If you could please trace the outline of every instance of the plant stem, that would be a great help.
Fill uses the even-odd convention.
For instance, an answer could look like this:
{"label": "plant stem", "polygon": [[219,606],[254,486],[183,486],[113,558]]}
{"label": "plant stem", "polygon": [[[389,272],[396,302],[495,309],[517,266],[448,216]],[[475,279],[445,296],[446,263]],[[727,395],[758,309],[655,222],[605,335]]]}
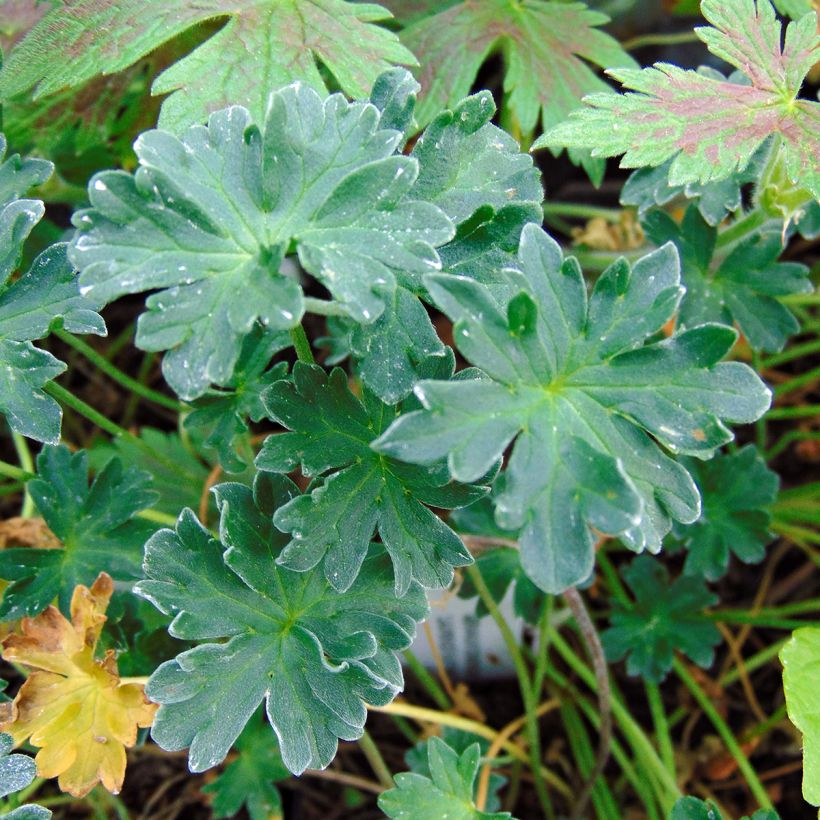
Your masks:
{"label": "plant stem", "polygon": [[597,780],[603,772],[609,757],[612,732],[612,700],[607,663],[598,633],[579,592],[575,587],[564,591],[564,597],[572,613],[586,645],[592,664],[595,675],[601,722],[597,757],[589,775],[579,795],[571,816],[571,820],[579,820],[583,814]]}
{"label": "plant stem", "polygon": [[820,340],[815,339],[811,341],[796,345],[791,346],[786,350],[781,353],[769,357],[760,362],[762,368],[769,369],[813,353],[820,351]]}
{"label": "plant stem", "polygon": [[312,297],[304,297],[304,308],[306,312],[324,316],[349,317],[348,313],[339,303]]}
{"label": "plant stem", "polygon": [[777,385],[774,389],[774,396],[779,397],[785,395],[813,382],[820,379],[820,367],[818,367],[794,377]]}
{"label": "plant stem", "polygon": [[[674,803],[681,795],[679,787],[663,763],[653,745],[647,737],[640,726],[632,717],[629,711],[621,702],[617,696],[612,696],[612,708],[613,716],[637,753],[642,759],[647,771],[656,776],[663,792],[660,796],[665,814],[670,811]],[[564,660],[594,693],[596,687],[596,680],[594,674],[573,651],[569,645],[557,631],[553,635],[553,644]]]}
{"label": "plant stem", "polygon": [[154,509],[145,509],[136,513],[136,517],[149,521],[167,526],[173,529],[177,523],[177,518],[170,514]]}
{"label": "plant stem", "polygon": [[403,655],[409,666],[423,687],[440,708],[444,710],[449,710],[452,705],[449,698],[442,688],[432,675],[431,675],[412,651],[408,649],[404,651]]}
{"label": "plant stem", "polygon": [[[31,474],[35,473],[35,468],[33,459],[26,439],[20,434],[12,430],[12,440],[22,469]],[[34,504],[27,487],[24,492],[24,497],[21,514],[22,518],[29,518],[33,516],[35,511]]]}
{"label": "plant stem", "polygon": [[641,35],[625,40],[622,44],[623,49],[627,51],[631,51],[646,47],[666,46],[701,42],[697,35],[694,31],[687,31],[678,33],[662,33]]}
{"label": "plant stem", "polygon": [[667,718],[659,688],[657,684],[644,681],[644,684],[655,728],[655,732],[662,760],[672,776],[676,778],[676,769],[674,751]]}
{"label": "plant stem", "polygon": [[299,361],[310,364],[314,364],[315,360],[303,326],[300,324],[290,329],[290,335]]}
{"label": "plant stem", "polygon": [[551,803],[544,780],[540,773],[541,767],[541,746],[538,719],[535,713],[537,706],[537,697],[533,691],[531,679],[517,641],[487,586],[476,563],[467,567],[467,572],[481,599],[500,631],[515,668],[527,719],[527,733],[530,746],[530,759],[537,796],[544,812],[548,817],[551,812]]}
{"label": "plant stem", "polygon": [[150,388],[123,372],[87,343],[82,340],[63,330],[55,330],[54,334],[68,345],[80,353],[101,371],[132,393],[138,395],[147,400],[160,405],[174,412],[178,412],[183,409],[180,403],[172,398]]}
{"label": "plant stem", "polygon": [[385,789],[389,789],[393,788],[394,784],[393,776],[388,767],[378,747],[368,732],[364,730],[362,735],[358,742],[359,746],[380,783]]}
{"label": "plant stem", "polygon": [[583,219],[602,218],[610,222],[617,222],[623,212],[621,209],[592,206],[574,203],[558,202],[548,202],[544,202],[543,209],[545,215],[566,216],[566,217]]}
{"label": "plant stem", "polygon": [[766,418],[770,420],[781,420],[797,418],[808,418],[820,415],[820,405],[806,405],[794,407],[778,407],[771,410],[767,413]]}
{"label": "plant stem", "polygon": [[[494,742],[500,733],[485,724],[447,712],[439,711],[400,702],[394,702],[385,706],[367,706],[372,711],[399,715],[415,720],[444,726],[448,726],[468,732]],[[567,798],[572,797],[573,793],[571,788],[560,778],[541,764],[539,770],[542,778]],[[504,740],[503,745],[504,750],[514,758],[524,763],[529,763],[529,758],[526,752],[510,740]]]}
{"label": "plant stem", "polygon": [[674,658],[674,667],[677,674],[711,722],[737,764],[753,795],[762,809],[773,810],[773,805],[762,783],[758,778],[749,760],[736,740],[730,728],[720,716],[707,695],[691,675],[686,667],[679,659]]}
{"label": "plant stem", "polygon": [[764,225],[770,221],[774,221],[770,215],[760,208],[754,208],[727,228],[721,231],[718,236],[716,242],[716,250],[720,249],[735,243],[758,231]]}
{"label": "plant stem", "polygon": [[0,474],[14,480],[25,482],[37,476],[32,472],[28,472],[16,466],[0,460]]}

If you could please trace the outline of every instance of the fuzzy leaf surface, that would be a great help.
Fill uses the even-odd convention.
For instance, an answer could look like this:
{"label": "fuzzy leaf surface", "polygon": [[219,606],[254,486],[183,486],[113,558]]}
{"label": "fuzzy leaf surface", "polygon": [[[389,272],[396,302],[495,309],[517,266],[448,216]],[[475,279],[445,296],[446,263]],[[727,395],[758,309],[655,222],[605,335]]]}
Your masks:
{"label": "fuzzy leaf surface", "polygon": [[[6,99],[34,88],[35,98],[50,95],[69,87],[81,85],[99,75],[121,72],[165,43],[202,23],[228,17],[226,24],[198,47],[155,79],[153,94],[171,94],[162,105],[160,125],[173,131],[206,119],[210,113],[229,104],[242,104],[260,118],[264,113],[269,89],[299,80],[320,93],[327,90],[319,65],[328,69],[341,89],[353,97],[365,97],[379,74],[394,64],[415,65],[414,57],[399,41],[395,34],[376,24],[389,19],[390,13],[378,5],[337,0],[244,0],[229,7],[217,0],[173,0],[146,12],[143,0],[74,0],[69,7],[57,6],[9,54],[0,79],[0,98]],[[57,53],[65,55],[58,71],[49,56]]]}
{"label": "fuzzy leaf surface", "polygon": [[815,13],[811,12],[788,24],[781,46],[781,25],[769,0],[702,0],[701,11],[711,25],[695,29],[711,52],[743,73],[748,83],[737,83],[663,62],[646,69],[613,68],[609,73],[630,91],[620,95],[591,95],[588,106],[543,136],[538,145],[591,149],[593,156],[606,157],[623,154],[622,167],[657,166],[672,158],[669,176],[671,186],[720,180],[746,167],[757,148],[773,134],[782,142],[783,161],[790,180],[820,198],[820,103],[797,97],[807,73],[817,61],[820,44]]}
{"label": "fuzzy leaf surface", "polygon": [[634,550],[658,551],[673,519],[690,524],[700,515],[700,497],[689,473],[662,451],[707,456],[733,436],[723,422],[747,422],[759,417],[769,406],[770,393],[750,368],[737,362],[720,362],[736,340],[735,331],[722,325],[702,325],[656,343],[650,340],[674,314],[682,294],[676,253],[670,244],[630,266],[623,259],[615,263],[598,279],[590,297],[575,259],[564,260],[557,244],[536,225],[527,225],[523,230],[518,271],[509,271],[507,296],[499,303],[499,292],[461,276],[427,276],[427,286],[441,309],[455,322],[454,337],[463,355],[485,373],[484,378],[454,381],[422,381],[414,389],[425,409],[401,416],[373,445],[379,452],[414,463],[429,464],[446,457],[452,478],[471,482],[484,475],[514,441],[512,453],[494,492],[497,522],[505,529],[520,529],[521,560],[529,577],[546,592],[557,592],[583,581],[592,570],[596,537],[591,530],[618,536]]}
{"label": "fuzzy leaf surface", "polygon": [[721,454],[706,462],[687,458],[686,465],[694,477],[702,496],[702,512],[700,518],[691,525],[677,525],[674,532],[676,537],[683,542],[688,552],[684,569],[687,575],[701,575],[712,582],[726,574],[730,553],[745,563],[757,563],[763,559],[766,547],[774,538],[769,529],[772,513],[766,508],[776,500],[779,482],[777,474],[770,470],[754,446],[750,445],[733,454]]}
{"label": "fuzzy leaf surface", "polygon": [[269,416],[292,431],[267,437],[256,462],[260,469],[288,472],[299,465],[306,476],[316,477],[307,494],[298,496],[275,512],[274,525],[293,536],[279,558],[279,564],[301,572],[321,564],[323,573],[334,587],[342,592],[352,585],[369,550],[370,539],[377,530],[393,564],[396,593],[402,596],[414,580],[426,587],[445,587],[452,581],[454,567],[471,563],[470,554],[458,536],[426,505],[444,508],[465,506],[488,492],[486,486],[453,484],[443,464],[420,468],[401,463],[377,453],[369,446],[397,416],[398,408],[386,405],[366,390],[360,401],[350,390],[345,372],[336,368],[328,375],[321,367],[296,362],[292,379],[274,384],[263,397]]}
{"label": "fuzzy leaf surface", "polygon": [[0,133],[0,414],[4,414],[12,430],[39,441],[55,443],[59,440],[61,413],[58,403],[44,393],[42,387],[66,369],[65,365],[49,353],[35,348],[31,342],[47,335],[54,320],[62,319],[63,327],[72,332],[105,335],[105,326],[93,303],[80,294],[76,276],[66,257],[66,245],[57,243],[40,254],[27,272],[14,281],[9,281],[20,261],[25,241],[45,212],[42,201],[25,198],[30,188],[43,183],[52,175],[53,164],[39,159],[23,159],[17,154],[6,157],[6,139]]}
{"label": "fuzzy leaf surface", "polygon": [[24,618],[18,634],[10,635],[3,643],[3,657],[6,661],[20,663],[32,669],[13,702],[0,706],[0,730],[8,732],[17,744],[27,739],[39,749],[35,758],[38,774],[44,778],[57,777],[60,789],[82,798],[98,783],[115,794],[122,786],[126,764],[125,748],[135,745],[138,727],[151,726],[156,707],[146,700],[141,684],[121,683],[113,652],[108,652],[102,660],[95,660],[94,654],[114,586],[111,578],[102,572],[90,589],[79,585],[72,596],[70,621],[52,606],[35,618]]}
{"label": "fuzzy leaf surface", "polygon": [[631,590],[635,600],[633,605],[628,607],[617,600],[611,620],[612,626],[602,633],[601,639],[609,661],[618,661],[626,657],[627,673],[652,682],[660,682],[671,668],[675,650],[679,650],[700,666],[707,669],[714,659],[714,646],[723,639],[714,624],[700,617],[703,609],[718,603],[718,598],[707,589],[702,579],[683,576],[671,582],[666,568],[657,560],[645,555],[637,557],[623,573],[623,577]]}
{"label": "fuzzy leaf surface", "polygon": [[[14,745],[14,740],[10,735],[3,733],[0,737],[0,798],[4,798],[27,787],[35,778],[37,773],[36,765],[33,759],[25,755],[19,754],[10,754]],[[7,813],[0,814],[0,820],[48,820],[52,815],[52,811],[40,806],[27,804]]]}
{"label": "fuzzy leaf surface", "polygon": [[126,581],[139,578],[143,542],[154,529],[146,522],[132,520],[136,513],[152,505],[158,496],[151,488],[151,476],[145,472],[124,468],[118,459],[111,459],[89,486],[87,454],[83,451],[72,454],[65,445],[45,447],[37,457],[38,478],[29,481],[28,490],[49,528],[62,543],[62,548],[50,549],[19,547],[0,550],[0,577],[11,582],[5,589],[0,607],[0,619],[8,621],[38,614],[57,598],[63,611],[67,611],[76,585],[92,583],[101,571],[106,570],[117,580]]}
{"label": "fuzzy leaf surface", "polygon": [[82,287],[105,303],[128,293],[167,288],[147,298],[148,312],[139,319],[137,344],[147,350],[172,350],[162,363],[167,380],[184,399],[200,396],[209,383],[224,384],[231,377],[243,340],[257,320],[275,332],[297,325],[304,310],[301,286],[279,270],[287,251],[295,244],[302,267],[321,281],[357,322],[371,323],[383,312],[385,298],[396,286],[399,272],[405,284],[420,283],[422,274],[441,268],[435,248],[453,236],[452,221],[434,203],[417,201],[409,194],[420,173],[416,159],[395,154],[402,133],[380,127],[380,110],[370,103],[350,103],[339,94],[323,99],[307,86],[294,85],[272,94],[264,123],[258,128],[245,108],[233,107],[211,115],[208,126],[195,126],[177,137],[163,131],[145,132],[135,146],[141,165],[135,176],[114,170],[97,175],[88,186],[92,208],[74,216],[79,232],[72,244],[71,259],[80,270]]}
{"label": "fuzzy leaf surface", "polygon": [[781,651],[780,658],[784,668],[783,683],[789,717],[792,722],[803,734],[803,795],[806,801],[815,806],[820,806],[820,707],[817,696],[818,681],[820,681],[820,627],[805,627],[795,631],[789,641]]}
{"label": "fuzzy leaf surface", "polygon": [[422,125],[428,122],[441,110],[452,106],[469,93],[481,68],[493,53],[500,53],[504,61],[504,88],[509,107],[525,133],[533,131],[540,121],[545,129],[556,125],[578,106],[584,94],[609,90],[607,84],[599,78],[593,66],[604,68],[635,66],[634,62],[616,40],[599,28],[609,18],[579,2],[562,3],[545,0],[485,0],[443,4],[439,12],[416,21],[402,32],[402,40],[418,58],[421,66],[418,72],[422,93],[417,118]]}
{"label": "fuzzy leaf surface", "polygon": [[430,777],[412,772],[399,773],[395,777],[396,787],[380,795],[378,802],[381,809],[391,820],[426,820],[433,817],[446,817],[455,820],[512,820],[508,812],[482,812],[475,807],[473,789],[481,758],[481,750],[478,743],[472,744],[460,755],[438,737],[431,737],[427,745]]}
{"label": "fuzzy leaf surface", "polygon": [[679,326],[686,328],[709,322],[736,324],[755,350],[779,351],[800,328],[799,321],[777,297],[813,291],[808,267],[794,262],[777,262],[782,250],[782,238],[779,231],[759,231],[738,243],[725,258],[716,263],[713,259],[718,229],[709,225],[694,206],[689,207],[680,226],[663,211],[651,211],[642,223],[649,238],[658,245],[671,240],[678,249],[681,261],[682,282],[686,289],[678,317]]}
{"label": "fuzzy leaf surface", "polygon": [[389,579],[389,562],[381,549],[373,546],[355,583],[343,594],[336,593],[319,571],[294,572],[276,563],[288,538],[273,526],[275,511],[299,492],[285,477],[260,472],[253,491],[243,485],[228,483],[215,488],[221,513],[219,542],[198,523],[190,509],[182,513],[175,531],[161,530],[146,545],[144,569],[148,579],[138,584],[137,591],[175,619],[169,630],[172,636],[201,643],[160,666],[146,685],[150,698],[161,705],[152,732],[155,741],[168,751],[190,747],[189,764],[192,771],[202,771],[222,761],[262,701],[278,738],[284,765],[293,773],[327,766],[335,755],[338,739],[354,740],[362,735],[367,703],[385,705],[402,687],[403,679],[396,652],[407,647],[428,607],[421,587],[413,583],[404,598],[396,599]]}
{"label": "fuzzy leaf surface", "polygon": [[[674,805],[668,820],[724,820],[722,813],[712,801],[705,801],[693,796],[687,796],[678,799]],[[779,820],[779,816],[776,812],[762,809],[755,812],[751,817],[747,816],[742,817],[741,820]]]}

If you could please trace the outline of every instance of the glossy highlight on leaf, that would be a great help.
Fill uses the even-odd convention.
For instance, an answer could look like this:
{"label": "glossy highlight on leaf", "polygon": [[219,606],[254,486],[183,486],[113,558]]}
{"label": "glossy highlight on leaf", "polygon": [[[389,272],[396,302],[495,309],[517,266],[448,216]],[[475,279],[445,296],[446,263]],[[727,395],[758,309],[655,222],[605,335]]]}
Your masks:
{"label": "glossy highlight on leaf", "polygon": [[137,591],[174,619],[169,631],[175,637],[201,643],[159,666],[145,689],[154,702],[161,704],[152,732],[153,739],[167,751],[188,748],[191,771],[203,771],[222,761],[262,701],[278,739],[284,764],[293,773],[327,766],[335,755],[338,739],[354,740],[362,736],[367,704],[384,705],[393,699],[404,682],[396,653],[411,644],[417,621],[424,617],[428,608],[422,588],[413,582],[403,598],[396,599],[384,550],[374,544],[355,582],[343,595],[335,592],[320,571],[293,572],[276,563],[288,539],[273,526],[274,513],[299,492],[287,478],[260,471],[252,489],[232,482],[214,488],[221,514],[219,542],[199,524],[190,510],[182,512],[175,531],[161,530],[146,545],[144,570],[148,579],[138,583]]}
{"label": "glossy highlight on leaf", "polygon": [[558,245],[536,225],[523,228],[518,271],[509,271],[506,294],[460,276],[427,276],[427,285],[440,308],[455,322],[454,337],[463,356],[483,370],[484,378],[456,381],[421,381],[414,390],[425,409],[399,417],[372,445],[381,453],[423,465],[446,457],[453,479],[472,482],[485,474],[514,441],[512,452],[494,492],[497,522],[505,529],[520,529],[521,558],[526,573],[542,590],[555,593],[584,580],[593,569],[596,532],[620,537],[631,549],[657,552],[673,520],[691,523],[700,515],[700,497],[689,473],[662,450],[707,457],[733,436],[723,422],[750,422],[768,408],[771,394],[751,369],[737,362],[720,362],[737,338],[729,327],[711,324],[694,327],[662,341],[651,340],[673,315],[682,296],[676,252],[670,244],[636,262],[633,268],[620,259],[602,274],[589,297],[575,259],[564,260]]}
{"label": "glossy highlight on leaf", "polygon": [[156,706],[147,701],[141,684],[120,682],[113,652],[108,652],[101,661],[94,657],[114,583],[108,575],[101,573],[90,589],[81,585],[75,589],[71,603],[71,621],[67,620],[56,608],[50,607],[34,619],[27,618],[22,621],[21,634],[10,635],[3,643],[3,658],[33,669],[12,703],[0,705],[0,731],[8,732],[17,744],[27,739],[39,749],[35,760],[40,777],[57,777],[60,788],[76,797],[84,797],[98,782],[115,794],[122,786],[126,764],[125,748],[135,745],[138,727],[151,726]]}
{"label": "glossy highlight on leaf", "polygon": [[702,0],[701,9],[710,26],[695,29],[714,56],[721,58],[746,75],[742,83],[715,77],[713,72],[688,70],[665,62],[646,69],[613,68],[609,73],[630,91],[620,95],[592,95],[587,101],[589,105],[541,137],[537,145],[592,149],[593,156],[607,157],[623,154],[622,167],[657,166],[673,158],[669,173],[669,184],[705,183],[722,179],[744,169],[759,146],[773,134],[780,140],[784,163],[791,181],[806,188],[815,198],[820,196],[820,103],[798,97],[801,85],[818,58],[820,47],[816,15],[811,12],[788,24],[781,46],[781,25],[769,0]]}

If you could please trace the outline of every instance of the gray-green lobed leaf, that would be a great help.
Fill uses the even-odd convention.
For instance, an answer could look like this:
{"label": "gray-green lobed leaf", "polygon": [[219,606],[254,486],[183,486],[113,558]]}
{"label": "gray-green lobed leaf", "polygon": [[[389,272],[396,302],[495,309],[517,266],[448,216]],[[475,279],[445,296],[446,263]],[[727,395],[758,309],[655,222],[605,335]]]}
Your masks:
{"label": "gray-green lobed leaf", "polygon": [[356,579],[376,530],[393,564],[396,594],[403,595],[414,580],[426,587],[446,587],[453,578],[453,568],[471,563],[470,554],[458,536],[428,507],[451,508],[464,506],[486,494],[487,486],[452,483],[444,464],[421,467],[401,463],[373,451],[370,445],[398,415],[399,407],[387,405],[365,389],[360,401],[350,390],[345,372],[337,368],[328,375],[321,367],[296,362],[292,379],[277,382],[262,396],[270,416],[291,431],[267,437],[255,464],[261,469],[287,472],[300,465],[303,474],[315,478],[308,491],[278,509],[273,523],[292,537],[277,561],[292,570],[309,570],[321,563],[324,574],[335,588],[344,592]]}
{"label": "gray-green lobed leaf", "polygon": [[11,279],[20,261],[25,240],[44,214],[42,201],[24,198],[29,189],[46,181],[52,173],[52,163],[37,159],[22,159],[17,155],[6,156],[6,140],[0,133],[0,414],[4,414],[13,430],[36,440],[52,443],[59,441],[61,414],[60,406],[43,391],[43,386],[65,370],[65,365],[49,353],[32,346],[31,341],[45,337],[55,321],[61,319],[65,328],[73,332],[105,335],[105,325],[95,311],[99,306],[80,295],[75,274],[66,257],[66,245],[55,244],[39,255],[28,271],[15,280]]}
{"label": "gray-green lobed leaf", "polygon": [[219,541],[200,525],[190,510],[182,512],[175,531],[161,530],[146,545],[144,570],[148,579],[138,583],[137,592],[155,603],[162,611],[175,616],[169,631],[173,636],[201,643],[160,666],[145,687],[149,697],[161,705],[151,732],[157,744],[170,751],[189,747],[190,770],[199,772],[221,762],[262,701],[278,739],[284,764],[293,773],[327,766],[334,757],[338,739],[355,740],[362,734],[367,704],[385,705],[402,688],[403,678],[396,652],[410,645],[417,621],[425,616],[428,607],[422,588],[412,583],[403,599],[396,598],[389,577],[389,563],[380,546],[372,546],[355,583],[342,595],[334,591],[320,571],[294,572],[276,563],[288,538],[272,526],[276,510],[299,493],[295,485],[284,477],[262,472],[257,476],[253,490],[233,482],[214,488],[221,514]]}
{"label": "gray-green lobed leaf", "polygon": [[414,388],[425,409],[401,416],[373,445],[379,452],[423,466],[446,457],[452,478],[461,481],[476,481],[514,444],[494,495],[498,524],[507,529],[521,528],[520,542],[523,567],[531,579],[546,592],[558,592],[587,578],[593,566],[596,532],[620,537],[631,549],[657,552],[673,520],[692,523],[700,513],[700,497],[689,473],[664,451],[707,457],[733,437],[725,422],[744,423],[757,419],[770,405],[770,392],[749,367],[737,362],[720,362],[737,339],[733,329],[713,323],[692,328],[659,342],[653,339],[675,312],[682,296],[677,254],[669,244],[630,266],[620,259],[602,274],[589,297],[576,260],[564,260],[557,244],[536,225],[527,225],[523,230],[518,271],[507,272],[509,297],[467,278],[447,275],[427,276],[427,286],[440,308],[455,322],[454,336],[461,353],[484,372],[483,378],[460,381],[422,381]]}

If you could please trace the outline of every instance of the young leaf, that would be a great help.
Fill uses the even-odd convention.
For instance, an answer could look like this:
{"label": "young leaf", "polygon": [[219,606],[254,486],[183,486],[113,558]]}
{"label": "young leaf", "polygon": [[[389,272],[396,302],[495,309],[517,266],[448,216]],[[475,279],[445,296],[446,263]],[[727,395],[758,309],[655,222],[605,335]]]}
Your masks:
{"label": "young leaf", "polygon": [[214,781],[203,788],[203,793],[212,795],[211,807],[215,818],[234,818],[245,807],[251,820],[280,820],[284,817],[280,794],[274,783],[288,778],[291,774],[284,765],[274,736],[266,725],[262,716],[258,711],[242,732],[235,745],[237,756]]}
{"label": "young leaf", "polygon": [[495,812],[489,813],[476,809],[474,801],[474,784],[478,771],[481,755],[479,743],[474,743],[460,755],[438,737],[431,737],[427,746],[430,777],[408,772],[400,773],[395,776],[396,787],[380,795],[378,801],[379,806],[389,818],[396,820],[427,820],[434,817],[446,817],[455,820],[501,820],[512,818],[508,812]]}
{"label": "young leaf", "polygon": [[673,161],[669,160],[657,166],[640,168],[633,172],[625,182],[620,195],[620,204],[636,206],[641,217],[653,208],[666,205],[681,196],[695,201],[702,217],[711,226],[717,226],[730,214],[738,210],[742,204],[742,186],[758,181],[765,161],[772,148],[769,139],[758,150],[745,168],[723,179],[703,184],[695,183],[673,186],[669,184],[669,174]]}
{"label": "young leaf", "polygon": [[293,432],[268,436],[256,461],[258,468],[286,473],[299,465],[306,476],[318,477],[306,495],[298,496],[275,512],[274,524],[292,537],[278,559],[280,565],[302,572],[321,564],[323,573],[336,590],[345,591],[353,583],[370,548],[370,541],[376,529],[393,564],[396,594],[402,596],[414,580],[426,587],[445,587],[452,581],[454,567],[471,563],[469,552],[455,533],[424,504],[447,509],[467,505],[487,492],[486,487],[453,484],[443,466],[411,467],[375,453],[369,445],[396,417],[399,408],[390,407],[365,390],[361,401],[354,396],[341,369],[334,369],[329,375],[318,366],[296,362],[292,381],[278,381],[263,395],[269,416]]}
{"label": "young leaf", "polygon": [[190,747],[189,764],[192,771],[202,771],[222,761],[261,702],[265,700],[268,718],[276,732],[285,766],[293,773],[327,766],[335,755],[338,738],[354,740],[362,735],[367,703],[386,705],[402,687],[402,675],[396,652],[407,647],[428,608],[422,588],[413,583],[404,598],[396,599],[389,579],[389,562],[381,549],[373,546],[355,583],[343,594],[336,593],[318,571],[294,572],[276,564],[287,538],[272,525],[275,511],[299,492],[285,477],[260,472],[252,490],[240,484],[221,484],[215,490],[221,512],[220,543],[197,522],[190,509],[181,515],[175,531],[161,530],[146,544],[145,571],[148,579],[137,585],[138,592],[175,617],[169,631],[177,638],[205,642],[161,665],[146,685],[150,698],[161,705],[152,732],[155,741],[168,751]]}
{"label": "young leaf", "polygon": [[658,561],[645,555],[637,557],[623,573],[623,577],[632,591],[635,599],[634,604],[627,606],[617,601],[611,618],[612,626],[600,635],[609,661],[619,661],[626,656],[628,675],[639,676],[650,682],[661,682],[672,666],[674,649],[681,651],[701,667],[708,668],[714,659],[714,646],[721,641],[721,635],[714,624],[700,617],[703,609],[718,603],[718,598],[709,591],[701,579],[683,576],[671,583],[666,568]]}
{"label": "young leaf", "polygon": [[35,759],[39,776],[58,777],[59,788],[77,797],[85,796],[99,781],[111,792],[117,793],[122,785],[126,763],[125,749],[136,742],[137,728],[151,726],[156,706],[146,701],[142,685],[120,682],[114,655],[109,651],[102,660],[95,660],[94,651],[106,618],[104,614],[114,588],[111,578],[102,572],[90,589],[81,585],[76,588],[71,601],[71,622],[51,606],[34,619],[26,618],[21,623],[21,635],[11,635],[3,641],[5,661],[24,664],[33,669],[12,703],[0,705],[0,730],[8,732],[17,744],[27,739],[40,749]]}
{"label": "young leaf", "polygon": [[399,417],[372,445],[381,453],[424,465],[446,457],[453,479],[472,482],[486,473],[514,440],[514,447],[495,494],[497,522],[505,529],[520,529],[521,560],[528,575],[543,591],[558,592],[584,580],[592,570],[597,532],[621,537],[632,549],[658,551],[673,519],[691,524],[700,514],[700,499],[690,474],[650,439],[677,453],[707,456],[733,436],[723,421],[750,422],[769,407],[770,393],[750,368],[737,362],[719,363],[735,341],[736,333],[723,325],[702,325],[660,342],[646,343],[673,316],[681,296],[676,251],[669,245],[637,262],[632,270],[623,259],[613,264],[598,280],[589,299],[577,262],[564,259],[557,244],[535,225],[523,230],[519,261],[522,273],[509,271],[507,297],[467,278],[443,275],[427,277],[427,285],[438,305],[455,322],[454,337],[463,355],[487,374],[481,379],[454,381],[422,381],[414,388],[425,409]]}
{"label": "young leaf", "polygon": [[288,333],[268,333],[261,331],[253,332],[244,339],[239,357],[232,376],[223,387],[228,389],[211,389],[195,403],[193,412],[185,419],[185,428],[202,431],[205,435],[202,446],[215,450],[222,466],[226,472],[235,473],[240,472],[248,465],[235,448],[235,440],[248,431],[247,420],[259,421],[266,415],[260,395],[270,384],[286,375],[287,367],[282,363],[270,367],[271,360],[276,353],[292,344]]}
{"label": "young leaf", "polygon": [[524,133],[532,132],[540,121],[546,129],[564,120],[586,93],[609,90],[589,63],[604,68],[635,66],[634,62],[614,38],[599,29],[609,18],[581,3],[562,3],[549,0],[486,0],[482,3],[462,2],[446,5],[439,13],[422,18],[405,29],[401,39],[419,59],[422,96],[417,116],[421,124],[429,122],[441,109],[453,106],[470,91],[482,66],[493,53],[501,53],[505,65],[504,88],[510,110]]}
{"label": "young leaf", "polygon": [[696,208],[690,205],[680,226],[665,212],[656,210],[647,215],[642,224],[648,237],[658,245],[671,240],[678,249],[681,260],[682,280],[686,290],[678,316],[678,324],[684,328],[710,322],[735,323],[755,350],[780,351],[790,336],[798,332],[800,327],[796,318],[776,297],[812,291],[808,268],[800,263],[776,261],[783,249],[780,231],[760,231],[738,243],[726,257],[715,263],[713,259],[718,230],[708,225]]}
{"label": "young leaf", "polygon": [[609,72],[632,93],[592,95],[587,101],[590,105],[544,135],[536,145],[592,149],[593,156],[607,157],[623,154],[622,167],[655,166],[673,158],[668,177],[671,186],[720,180],[745,167],[756,150],[770,136],[777,135],[789,178],[820,198],[820,166],[815,162],[820,152],[820,103],[797,97],[805,77],[817,60],[820,44],[815,13],[810,13],[789,24],[781,42],[781,25],[769,0],[702,0],[702,14],[712,25],[695,30],[713,54],[743,72],[749,84],[719,79],[709,72],[697,72],[662,62],[646,69],[614,68]]}
{"label": "young leaf", "polygon": [[675,526],[675,536],[682,541],[688,551],[684,572],[689,575],[700,575],[713,582],[725,574],[731,552],[745,563],[757,563],[763,559],[766,547],[773,537],[769,529],[771,514],[767,508],[776,498],[779,482],[777,474],[770,470],[754,446],[750,445],[733,454],[721,454],[706,462],[687,458],[686,465],[694,477],[702,496],[702,512],[700,518],[689,526]]}
{"label": "young leaf", "polygon": [[820,627],[805,627],[795,631],[791,638],[781,651],[780,658],[784,668],[783,684],[790,721],[803,733],[803,795],[806,801],[815,806],[820,806],[820,708],[817,695],[820,678]]}
{"label": "young leaf", "polygon": [[[29,756],[18,754],[10,754],[14,744],[13,738],[7,734],[0,734],[0,799],[29,786],[35,778],[37,773],[34,761]],[[35,805],[24,805],[8,813],[0,814],[0,820],[48,820],[52,815],[51,811],[43,807]]]}
{"label": "young leaf", "polygon": [[4,592],[0,609],[0,619],[7,621],[38,614],[57,597],[62,610],[67,610],[77,585],[90,583],[105,569],[118,580],[127,581],[139,578],[143,543],[154,528],[147,523],[132,520],[137,512],[152,505],[158,496],[150,487],[151,475],[134,469],[124,469],[118,459],[110,460],[89,486],[87,458],[85,450],[72,454],[65,445],[43,448],[37,459],[38,477],[29,482],[28,489],[47,525],[62,543],[62,547],[55,549],[11,548],[0,551],[0,577],[11,582]]}
{"label": "young leaf", "polygon": [[[365,97],[378,74],[394,64],[415,65],[414,56],[402,46],[394,33],[374,24],[389,18],[391,13],[377,5],[336,0],[243,0],[228,7],[219,0],[170,0],[146,14],[143,0],[81,0],[68,8],[57,5],[11,52],[0,76],[0,98],[7,99],[34,87],[35,99],[84,83],[97,75],[120,72],[168,41],[194,27],[219,18],[231,17],[228,23],[196,49],[157,77],[152,87],[153,94],[170,94],[161,107],[160,127],[175,130],[206,120],[210,112],[236,102],[251,110],[256,118],[263,117],[270,89],[297,80],[320,92],[327,91],[319,63],[330,71],[339,87],[352,96]],[[59,53],[65,56],[57,70],[51,56]]]}
{"label": "young leaf", "polygon": [[403,135],[380,127],[380,110],[368,103],[349,103],[339,94],[323,99],[307,86],[294,85],[272,94],[262,128],[254,126],[247,110],[236,106],[211,115],[208,127],[194,126],[178,138],[160,130],[144,133],[135,144],[141,167],[135,176],[116,171],[99,173],[88,186],[92,208],[74,215],[78,231],[70,252],[85,291],[103,301],[150,289],[168,288],[147,298],[148,312],[139,319],[137,344],[146,350],[172,350],[162,363],[166,379],[187,400],[201,395],[209,383],[224,384],[231,378],[243,339],[258,319],[274,332],[298,325],[305,307],[298,282],[279,271],[290,245],[296,246],[302,266],[321,281],[356,321],[370,323],[380,315],[400,273],[404,284],[420,284],[422,274],[441,267],[434,248],[453,237],[453,224],[435,204],[415,200],[409,192],[418,176],[418,162],[394,153]]}

